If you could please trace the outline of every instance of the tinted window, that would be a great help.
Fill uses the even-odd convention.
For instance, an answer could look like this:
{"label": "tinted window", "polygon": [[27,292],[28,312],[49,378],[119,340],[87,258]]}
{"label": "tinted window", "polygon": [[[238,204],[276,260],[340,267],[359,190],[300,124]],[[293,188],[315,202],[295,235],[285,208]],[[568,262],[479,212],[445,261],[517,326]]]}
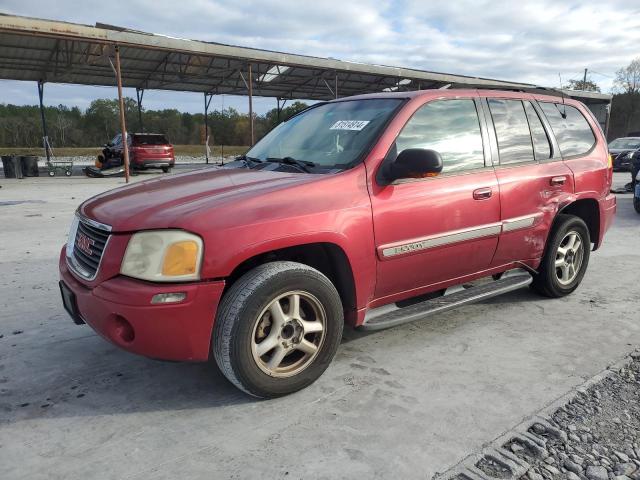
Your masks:
{"label": "tinted window", "polygon": [[500,164],[504,164],[525,162],[534,160],[533,148],[526,114],[522,102],[519,100],[488,99],[488,102],[496,132],[500,160]]}
{"label": "tinted window", "polygon": [[430,102],[419,109],[407,123],[396,140],[397,153],[409,148],[418,148],[431,149],[439,152],[443,160],[443,172],[453,172],[484,167],[484,157],[482,140],[478,116],[474,101],[470,99],[442,100]]}
{"label": "tinted window", "polygon": [[567,105],[563,105],[552,103],[539,103],[550,124],[557,140],[561,152],[564,157],[585,154],[592,148],[595,143],[595,137],[587,121],[582,114],[577,108]]}
{"label": "tinted window", "polygon": [[533,105],[529,102],[524,102],[526,112],[533,142],[535,157],[538,160],[542,160],[551,158],[551,147],[550,142],[542,123]]}
{"label": "tinted window", "polygon": [[136,145],[165,145],[169,143],[163,135],[153,134],[133,134],[133,140]]}

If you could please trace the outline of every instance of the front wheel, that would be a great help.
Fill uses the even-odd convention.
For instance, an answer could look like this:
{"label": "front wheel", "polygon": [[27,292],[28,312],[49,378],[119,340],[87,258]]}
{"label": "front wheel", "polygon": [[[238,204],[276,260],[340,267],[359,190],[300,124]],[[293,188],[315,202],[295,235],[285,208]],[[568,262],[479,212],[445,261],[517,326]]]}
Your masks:
{"label": "front wheel", "polygon": [[550,233],[545,253],[540,266],[538,274],[534,276],[532,288],[542,295],[554,298],[565,296],[574,291],[582,281],[588,265],[591,244],[588,227],[582,219],[573,215],[560,214],[557,219]]}
{"label": "front wheel", "polygon": [[331,281],[320,272],[303,264],[283,261],[262,264],[248,272],[234,283],[222,298],[214,327],[212,346],[214,357],[222,373],[236,386],[247,393],[260,398],[276,397],[292,393],[306,387],[319,378],[334,357],[342,336],[343,324],[343,310],[340,296]]}
{"label": "front wheel", "polygon": [[162,166],[164,167],[161,167],[163,173],[169,173],[170,171],[170,167]]}
{"label": "front wheel", "polygon": [[640,214],[640,197],[634,197],[633,203],[635,211]]}

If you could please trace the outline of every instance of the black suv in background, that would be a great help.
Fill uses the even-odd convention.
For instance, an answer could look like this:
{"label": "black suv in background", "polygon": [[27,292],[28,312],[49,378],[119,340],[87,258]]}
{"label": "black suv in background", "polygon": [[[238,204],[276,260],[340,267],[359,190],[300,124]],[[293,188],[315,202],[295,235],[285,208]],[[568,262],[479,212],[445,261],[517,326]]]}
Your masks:
{"label": "black suv in background", "polygon": [[630,171],[633,157],[635,152],[640,148],[640,137],[622,137],[614,140],[609,143],[609,152],[613,158],[613,165],[614,171]]}

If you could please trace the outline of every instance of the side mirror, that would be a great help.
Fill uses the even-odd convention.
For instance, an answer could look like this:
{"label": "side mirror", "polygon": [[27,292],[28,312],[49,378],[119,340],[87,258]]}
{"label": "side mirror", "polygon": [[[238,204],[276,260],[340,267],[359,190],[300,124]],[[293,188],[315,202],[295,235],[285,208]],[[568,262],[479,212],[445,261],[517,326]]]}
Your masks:
{"label": "side mirror", "polygon": [[384,178],[390,183],[396,180],[406,178],[419,178],[438,175],[443,170],[443,162],[440,154],[436,151],[428,149],[411,148],[403,150],[389,166]]}

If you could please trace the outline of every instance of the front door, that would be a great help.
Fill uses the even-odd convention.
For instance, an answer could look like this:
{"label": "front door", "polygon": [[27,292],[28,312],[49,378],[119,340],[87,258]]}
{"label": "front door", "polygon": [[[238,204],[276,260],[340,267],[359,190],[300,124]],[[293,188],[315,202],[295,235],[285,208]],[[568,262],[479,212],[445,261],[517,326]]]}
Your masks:
{"label": "front door", "polygon": [[479,103],[473,98],[454,98],[430,101],[419,108],[401,131],[388,155],[390,160],[403,150],[409,148],[433,149],[443,157],[443,170],[438,176],[425,178],[400,180],[384,187],[374,186],[371,196],[375,239],[378,259],[376,298],[381,303],[419,294],[421,289],[488,268],[496,247],[500,230],[500,201],[496,176],[483,146],[483,133],[478,113]]}

